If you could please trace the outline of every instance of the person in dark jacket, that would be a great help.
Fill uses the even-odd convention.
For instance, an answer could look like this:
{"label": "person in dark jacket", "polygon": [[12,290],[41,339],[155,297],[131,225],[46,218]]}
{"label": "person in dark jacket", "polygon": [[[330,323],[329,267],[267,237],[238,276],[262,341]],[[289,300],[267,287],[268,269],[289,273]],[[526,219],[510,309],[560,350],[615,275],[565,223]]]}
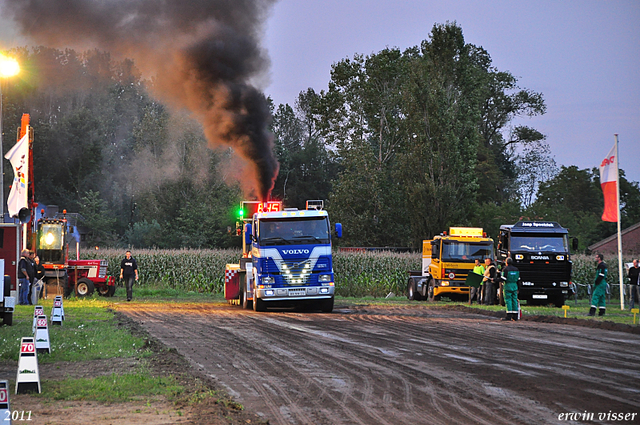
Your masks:
{"label": "person in dark jacket", "polygon": [[120,278],[125,280],[127,295],[127,301],[131,301],[132,297],[132,289],[135,277],[136,282],[139,276],[138,275],[138,270],[136,260],[131,256],[131,251],[127,250],[124,258],[121,263]]}
{"label": "person in dark jacket", "polygon": [[21,253],[21,257],[19,261],[18,269],[19,291],[19,305],[28,305],[29,303],[28,296],[30,284],[30,277],[31,279],[30,270],[32,274],[32,270],[29,259],[29,251],[25,249]]}
{"label": "person in dark jacket", "polygon": [[491,258],[485,258],[485,268],[483,281],[484,301],[484,305],[493,305],[496,297],[495,279],[496,277],[497,271],[495,266],[492,262]]}
{"label": "person in dark jacket", "polygon": [[30,275],[30,279],[29,292],[28,296],[29,304],[34,304],[34,299],[33,295],[35,291],[34,286],[36,281],[35,272],[35,251],[29,250],[29,254],[28,259],[31,265],[32,272]]}
{"label": "person in dark jacket", "polygon": [[638,259],[633,259],[633,266],[629,268],[628,276],[629,280],[630,294],[630,309],[633,309],[635,304],[635,298],[637,297],[640,304],[640,268]]}
{"label": "person in dark jacket", "polygon": [[513,261],[510,257],[506,259],[506,266],[502,271],[502,277],[504,281],[503,290],[504,298],[507,310],[507,316],[504,320],[518,320],[518,282],[520,278],[519,273],[519,269],[513,265]]}
{"label": "person in dark jacket", "polygon": [[596,274],[593,287],[591,306],[588,316],[595,316],[596,308],[599,308],[599,316],[604,316],[606,309],[606,288],[607,284],[606,279],[608,271],[607,265],[603,260],[602,254],[596,254],[596,259],[597,263]]}
{"label": "person in dark jacket", "polygon": [[44,293],[43,289],[44,283],[45,270],[44,266],[40,262],[40,258],[37,256],[34,257],[35,267],[35,282],[36,280],[35,286],[37,286],[38,294],[36,299],[43,298],[43,293]]}

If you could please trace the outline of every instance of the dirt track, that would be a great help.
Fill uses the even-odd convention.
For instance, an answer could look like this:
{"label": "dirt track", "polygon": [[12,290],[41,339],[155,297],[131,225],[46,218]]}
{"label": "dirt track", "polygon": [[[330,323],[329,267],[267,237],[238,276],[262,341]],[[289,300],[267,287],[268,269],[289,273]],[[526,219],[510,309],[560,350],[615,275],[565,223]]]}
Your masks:
{"label": "dirt track", "polygon": [[337,307],[333,314],[282,312],[257,313],[219,304],[126,304],[117,308],[139,323],[152,335],[187,358],[204,374],[214,379],[250,411],[256,412],[272,424],[488,424],[530,424],[573,423],[557,419],[561,413],[594,413],[594,420],[583,423],[640,423],[638,414],[633,422],[598,420],[598,413],[640,413],[640,338],[634,334],[566,325],[528,322],[502,322],[493,317],[448,309],[428,308],[424,305],[393,307]]}

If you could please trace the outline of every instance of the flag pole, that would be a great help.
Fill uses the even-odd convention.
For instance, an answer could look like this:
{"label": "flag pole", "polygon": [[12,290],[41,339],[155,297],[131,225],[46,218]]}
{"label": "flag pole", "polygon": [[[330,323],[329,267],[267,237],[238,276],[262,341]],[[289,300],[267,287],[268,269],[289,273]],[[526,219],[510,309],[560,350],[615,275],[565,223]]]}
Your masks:
{"label": "flag pole", "polygon": [[624,310],[624,298],[623,275],[622,245],[621,232],[621,223],[620,200],[619,168],[619,164],[618,145],[618,134],[613,134],[615,135],[616,157],[616,180],[617,208],[617,229],[618,251],[618,260],[620,292],[620,302],[621,310]]}

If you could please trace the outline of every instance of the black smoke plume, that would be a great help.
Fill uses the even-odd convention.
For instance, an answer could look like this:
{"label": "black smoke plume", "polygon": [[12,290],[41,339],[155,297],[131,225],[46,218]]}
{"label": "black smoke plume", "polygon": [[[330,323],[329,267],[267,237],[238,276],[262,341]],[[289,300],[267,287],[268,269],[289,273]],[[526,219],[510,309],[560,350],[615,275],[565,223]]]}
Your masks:
{"label": "black smoke plume", "polygon": [[22,33],[40,44],[56,47],[96,48],[109,51],[119,56],[132,58],[146,75],[155,77],[154,90],[159,97],[176,107],[189,109],[203,125],[205,134],[211,146],[229,145],[251,165],[252,185],[260,199],[267,200],[277,175],[279,165],[273,154],[273,141],[268,129],[270,114],[265,96],[251,83],[268,69],[269,62],[259,43],[263,23],[275,0],[1,0],[3,16],[12,16]]}

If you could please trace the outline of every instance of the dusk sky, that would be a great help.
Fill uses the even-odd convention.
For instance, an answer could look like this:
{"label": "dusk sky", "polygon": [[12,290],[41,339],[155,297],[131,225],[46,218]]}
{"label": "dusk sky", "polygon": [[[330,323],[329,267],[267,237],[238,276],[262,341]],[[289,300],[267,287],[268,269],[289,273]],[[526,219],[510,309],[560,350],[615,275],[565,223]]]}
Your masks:
{"label": "dusk sky", "polygon": [[[640,181],[640,0],[598,1],[594,0],[521,2],[509,0],[474,1],[466,0],[438,2],[432,0],[378,1],[349,0],[280,0],[273,9],[266,23],[264,45],[271,59],[271,68],[262,84],[266,94],[271,96],[275,103],[294,103],[299,92],[311,87],[318,91],[328,88],[331,64],[358,53],[367,55],[388,47],[409,48],[427,38],[434,23],[457,22],[462,28],[467,42],[484,47],[491,55],[495,68],[509,71],[518,78],[520,87],[543,93],[548,108],[546,115],[520,121],[544,133],[558,165],[576,165],[581,168],[598,166],[614,143],[614,132],[619,134],[620,166],[631,180]],[[27,44],[0,18],[0,49]]]}
{"label": "dusk sky", "polygon": [[462,27],[466,42],[485,47],[498,70],[509,71],[518,78],[520,87],[543,93],[547,106],[545,116],[522,120],[524,124],[534,127],[545,134],[558,165],[576,165],[581,168],[598,166],[614,144],[614,132],[619,134],[620,166],[631,180],[640,181],[640,1],[489,1],[455,1],[325,0],[319,1],[280,0],[275,6],[266,28],[266,46],[272,61],[270,83],[264,91],[276,102],[293,104],[298,93],[310,86],[317,91],[327,88],[331,64],[358,53],[367,55],[389,47],[409,48],[427,38],[434,23],[456,22]]}

